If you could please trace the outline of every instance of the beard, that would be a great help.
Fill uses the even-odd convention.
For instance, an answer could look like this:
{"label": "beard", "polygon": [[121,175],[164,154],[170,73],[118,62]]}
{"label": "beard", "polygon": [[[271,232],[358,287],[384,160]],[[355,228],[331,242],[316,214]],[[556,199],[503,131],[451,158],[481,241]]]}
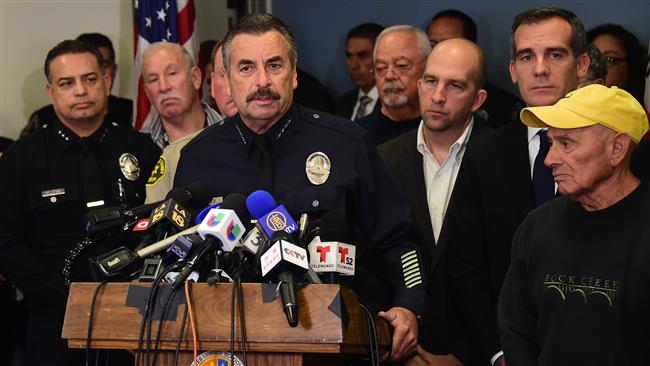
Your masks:
{"label": "beard", "polygon": [[407,104],[409,100],[408,96],[405,93],[406,89],[400,82],[391,81],[384,84],[381,89],[382,93],[382,98],[381,96],[382,103],[388,107],[396,108],[401,107]]}

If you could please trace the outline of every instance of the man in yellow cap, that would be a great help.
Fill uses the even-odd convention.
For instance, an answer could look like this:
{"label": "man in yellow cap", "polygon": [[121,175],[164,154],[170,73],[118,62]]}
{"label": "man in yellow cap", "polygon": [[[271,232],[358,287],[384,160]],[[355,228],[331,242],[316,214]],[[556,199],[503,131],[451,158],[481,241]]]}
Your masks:
{"label": "man in yellow cap", "polygon": [[647,290],[650,283],[650,244],[650,185],[634,176],[629,168],[632,152],[648,128],[648,119],[641,105],[626,90],[594,84],[572,92],[552,106],[525,108],[521,113],[522,123],[534,127],[547,127],[551,148],[544,162],[552,171],[562,197],[550,201],[531,212],[519,228],[513,240],[510,268],[503,285],[499,303],[499,324],[505,358],[510,365],[650,365],[650,331],[650,296]]}

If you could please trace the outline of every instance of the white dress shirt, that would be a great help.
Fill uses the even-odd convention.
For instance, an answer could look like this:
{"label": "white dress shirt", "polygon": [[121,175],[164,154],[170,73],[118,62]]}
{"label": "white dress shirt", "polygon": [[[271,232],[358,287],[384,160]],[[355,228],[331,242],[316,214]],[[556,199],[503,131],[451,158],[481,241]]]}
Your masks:
{"label": "white dress shirt", "polygon": [[473,126],[474,120],[473,116],[468,125],[460,137],[450,146],[447,158],[440,164],[429,150],[425,142],[423,134],[424,122],[421,122],[418,128],[417,139],[417,150],[423,155],[423,166],[428,206],[435,239],[437,244],[446,211],[466,148]]}
{"label": "white dress shirt", "polygon": [[[534,163],[540,149],[540,137],[537,132],[546,128],[539,128],[527,126],[528,147],[528,151],[530,167],[530,171],[531,181],[533,177]],[[558,188],[557,183],[555,183],[555,189],[556,193]]]}

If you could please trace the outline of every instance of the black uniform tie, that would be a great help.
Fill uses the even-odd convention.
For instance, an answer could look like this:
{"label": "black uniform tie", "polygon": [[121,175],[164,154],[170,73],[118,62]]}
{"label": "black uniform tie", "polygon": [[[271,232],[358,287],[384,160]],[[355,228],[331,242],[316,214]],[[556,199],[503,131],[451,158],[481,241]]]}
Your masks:
{"label": "black uniform tie", "polygon": [[273,174],[272,163],[269,148],[269,143],[265,135],[256,135],[253,142],[256,149],[254,157],[254,174],[253,189],[262,189],[272,193],[273,183]]}
{"label": "black uniform tie", "polygon": [[544,160],[549,151],[550,146],[548,140],[546,130],[541,130],[537,133],[540,140],[540,146],[539,151],[535,159],[533,169],[533,184],[536,203],[538,206],[555,197],[555,185],[551,169],[544,165]]}
{"label": "black uniform tie", "polygon": [[81,181],[84,198],[87,204],[89,203],[103,200],[104,196],[103,184],[99,167],[94,153],[91,146],[92,142],[89,138],[79,138],[77,141],[82,150],[80,159],[81,177],[82,181]]}

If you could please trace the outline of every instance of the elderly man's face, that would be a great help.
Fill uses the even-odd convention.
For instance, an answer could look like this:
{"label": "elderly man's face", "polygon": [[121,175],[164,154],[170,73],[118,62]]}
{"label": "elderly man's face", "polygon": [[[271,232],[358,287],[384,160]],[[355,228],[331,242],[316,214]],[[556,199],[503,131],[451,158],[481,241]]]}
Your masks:
{"label": "elderly man's face", "polygon": [[194,103],[198,102],[198,93],[201,83],[201,73],[197,66],[190,68],[186,59],[181,51],[173,47],[158,46],[158,48],[150,53],[143,59],[143,75],[145,91],[150,101],[162,118],[166,120],[172,120],[183,116],[190,111]]}
{"label": "elderly man's face", "polygon": [[557,183],[559,192],[578,202],[582,197],[596,191],[602,183],[612,176],[615,167],[611,163],[611,139],[616,133],[600,125],[586,127],[573,129],[565,129],[549,128],[548,137],[551,143],[551,147],[544,163],[552,169],[554,179]]}
{"label": "elderly man's face", "polygon": [[417,101],[418,97],[417,82],[423,73],[425,60],[427,55],[423,55],[418,46],[416,34],[406,31],[395,31],[382,37],[376,45],[375,64],[375,76],[379,96],[383,104],[389,108],[397,108],[405,106],[410,102]]}

